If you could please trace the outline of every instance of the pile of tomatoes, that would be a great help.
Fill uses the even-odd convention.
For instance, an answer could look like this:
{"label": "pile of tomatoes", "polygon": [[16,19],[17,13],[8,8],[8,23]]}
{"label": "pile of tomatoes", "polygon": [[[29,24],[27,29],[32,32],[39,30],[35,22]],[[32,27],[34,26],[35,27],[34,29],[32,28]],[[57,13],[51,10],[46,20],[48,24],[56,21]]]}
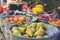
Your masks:
{"label": "pile of tomatoes", "polygon": [[28,18],[24,17],[20,17],[20,18],[16,16],[17,17],[12,17],[6,18],[6,21],[9,22],[16,22],[14,23],[23,22],[29,22]]}

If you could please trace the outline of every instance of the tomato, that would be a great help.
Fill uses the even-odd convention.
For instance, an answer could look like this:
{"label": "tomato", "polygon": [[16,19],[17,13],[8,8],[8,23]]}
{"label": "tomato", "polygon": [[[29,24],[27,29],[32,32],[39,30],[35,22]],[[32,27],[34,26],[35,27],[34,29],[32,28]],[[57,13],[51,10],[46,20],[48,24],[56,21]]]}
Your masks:
{"label": "tomato", "polygon": [[18,17],[14,17],[14,22],[18,22],[19,20],[19,18]]}

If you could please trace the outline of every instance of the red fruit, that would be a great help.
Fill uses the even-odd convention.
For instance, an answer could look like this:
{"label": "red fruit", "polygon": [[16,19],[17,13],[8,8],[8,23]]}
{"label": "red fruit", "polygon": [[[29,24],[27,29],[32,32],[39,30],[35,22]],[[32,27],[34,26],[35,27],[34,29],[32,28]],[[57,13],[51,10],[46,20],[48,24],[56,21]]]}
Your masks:
{"label": "red fruit", "polygon": [[47,18],[52,18],[52,15],[50,14],[46,15],[49,17]]}
{"label": "red fruit", "polygon": [[3,12],[3,8],[0,4],[0,12]]}
{"label": "red fruit", "polygon": [[45,16],[45,18],[48,18],[48,16]]}

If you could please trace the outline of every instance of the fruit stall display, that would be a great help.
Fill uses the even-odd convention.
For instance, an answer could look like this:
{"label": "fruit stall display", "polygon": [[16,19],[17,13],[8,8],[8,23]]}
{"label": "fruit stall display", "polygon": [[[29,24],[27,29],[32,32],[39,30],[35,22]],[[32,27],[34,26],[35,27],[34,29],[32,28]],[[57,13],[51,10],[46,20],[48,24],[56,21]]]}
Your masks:
{"label": "fruit stall display", "polygon": [[[43,5],[40,4],[36,4],[34,7],[32,7],[32,9],[26,10],[26,13],[24,14],[22,13],[22,15],[19,14],[19,15],[15,15],[14,10],[9,10],[10,9],[9,6],[6,5],[4,7],[0,6],[1,9],[0,9],[0,12],[3,12],[0,15],[2,17],[0,19],[5,20],[3,21],[4,22],[4,25],[5,27],[4,28],[6,28],[5,30],[7,30],[7,32],[5,33],[10,34],[8,36],[13,36],[11,37],[12,40],[57,40],[58,34],[60,33],[59,29],[56,27],[55,26],[60,26],[60,20],[58,20],[56,21],[56,20],[51,19],[52,18],[52,15],[51,14],[44,14],[45,11],[44,11],[44,8]],[[25,11],[25,9],[28,9],[28,7],[25,6],[25,7],[23,7]],[[6,11],[7,13],[4,13]],[[29,12],[28,14],[27,12]],[[45,22],[47,22],[47,24]],[[51,23],[52,25],[50,25]],[[38,21],[38,20],[40,20]],[[35,21],[37,21],[35,22]],[[50,20],[51,19],[51,20]],[[15,23],[16,23],[16,24]],[[53,26],[54,25],[54,26]]]}
{"label": "fruit stall display", "polygon": [[[41,40],[45,40],[43,39],[48,40],[53,40],[51,39],[55,40],[57,40],[54,38],[58,36],[53,37],[48,35],[46,32],[48,30],[52,31],[49,29],[53,28],[53,26],[48,24],[46,24],[42,22],[36,23],[37,22],[33,22],[31,23],[20,23],[15,25],[11,25],[11,26],[10,30],[11,34],[13,40],[18,40],[16,39],[20,40],[24,39],[22,40],[38,40],[36,39]],[[56,30],[56,29],[55,28],[55,30]],[[51,38],[51,37],[52,37],[53,38]]]}
{"label": "fruit stall display", "polygon": [[[11,33],[16,36],[23,36],[30,37],[34,38],[32,37],[37,38],[46,38],[44,37],[48,38],[48,36],[44,34],[46,33],[44,31],[48,29],[48,28],[45,27],[43,23],[33,23],[31,24],[18,24],[18,26],[13,26],[11,30]],[[16,31],[15,32],[15,30],[16,30]]]}

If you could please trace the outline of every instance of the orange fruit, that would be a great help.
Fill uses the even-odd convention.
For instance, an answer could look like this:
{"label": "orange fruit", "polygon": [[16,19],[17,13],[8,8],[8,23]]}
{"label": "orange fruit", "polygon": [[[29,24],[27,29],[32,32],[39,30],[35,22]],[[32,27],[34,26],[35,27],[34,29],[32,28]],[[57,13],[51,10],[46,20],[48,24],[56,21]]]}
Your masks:
{"label": "orange fruit", "polygon": [[10,21],[9,18],[6,18],[6,21]]}
{"label": "orange fruit", "polygon": [[11,21],[13,21],[15,19],[11,17],[11,18],[8,19]]}
{"label": "orange fruit", "polygon": [[25,17],[20,17],[19,19],[22,23],[25,19]]}
{"label": "orange fruit", "polygon": [[19,20],[19,18],[18,17],[14,17],[14,22],[18,22]]}

